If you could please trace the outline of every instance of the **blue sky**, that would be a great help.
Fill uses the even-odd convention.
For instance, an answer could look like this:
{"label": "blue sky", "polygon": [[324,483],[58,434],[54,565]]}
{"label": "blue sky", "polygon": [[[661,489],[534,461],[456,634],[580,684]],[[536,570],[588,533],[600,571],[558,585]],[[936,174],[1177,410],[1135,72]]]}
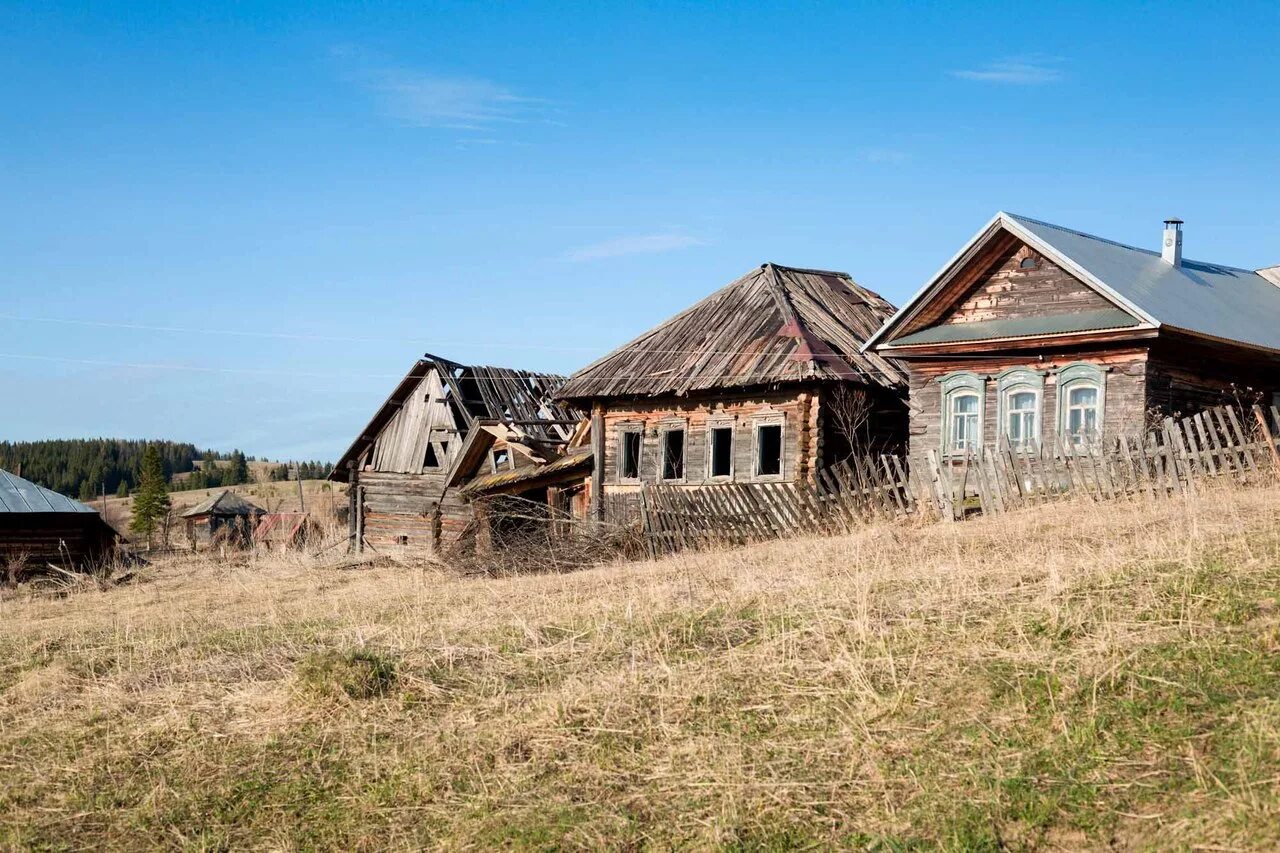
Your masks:
{"label": "blue sky", "polygon": [[418,354],[568,373],[764,261],[841,270],[900,305],[999,208],[1155,248],[1164,216],[1185,218],[1187,256],[1254,268],[1280,261],[1280,8],[1275,4],[672,4],[203,4],[0,4],[0,438],[105,436],[170,438],[265,456],[335,459]]}

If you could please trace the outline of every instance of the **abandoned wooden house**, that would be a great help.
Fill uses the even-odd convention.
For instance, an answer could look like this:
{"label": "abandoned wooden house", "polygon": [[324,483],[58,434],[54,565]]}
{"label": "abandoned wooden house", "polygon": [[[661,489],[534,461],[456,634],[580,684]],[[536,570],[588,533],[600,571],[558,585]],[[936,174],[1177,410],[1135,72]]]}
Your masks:
{"label": "abandoned wooden house", "polygon": [[29,571],[37,571],[50,564],[68,570],[82,569],[111,555],[119,536],[93,508],[0,469],[0,580],[14,580]]}
{"label": "abandoned wooden house", "polygon": [[955,459],[982,443],[1041,444],[1053,450],[1055,438],[1063,448],[1143,430],[1154,418],[1177,414],[1190,415],[1214,405],[1280,402],[1280,269],[1250,270],[1182,258],[1182,221],[1166,220],[1159,252],[1138,248],[1004,212],[998,214],[872,338],[866,349],[904,362],[910,368],[911,456],[918,465],[931,449]]}
{"label": "abandoned wooden house", "polygon": [[454,543],[474,528],[472,507],[461,489],[475,478],[506,471],[514,472],[539,467],[560,457],[584,418],[575,408],[553,400],[553,395],[563,382],[564,377],[503,368],[464,365],[428,354],[416,362],[336,465],[331,479],[349,484],[351,534],[358,547],[432,550]]}
{"label": "abandoned wooden house", "polygon": [[694,487],[705,484],[799,482],[813,479],[816,469],[859,453],[900,451],[906,437],[905,372],[890,359],[861,347],[893,312],[893,306],[843,273],[783,267],[768,262],[573,375],[558,394],[561,399],[590,410],[593,459],[590,501],[595,516],[631,514],[641,485],[655,483]]}
{"label": "abandoned wooden house", "polygon": [[266,511],[234,492],[226,489],[182,513],[187,544],[194,549],[216,543],[240,547],[247,546],[252,540],[252,535]]}

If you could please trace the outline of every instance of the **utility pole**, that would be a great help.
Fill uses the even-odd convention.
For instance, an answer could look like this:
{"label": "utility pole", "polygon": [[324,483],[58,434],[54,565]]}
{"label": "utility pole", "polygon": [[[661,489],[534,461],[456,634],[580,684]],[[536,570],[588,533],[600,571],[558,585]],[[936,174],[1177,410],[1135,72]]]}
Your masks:
{"label": "utility pole", "polygon": [[305,505],[304,492],[300,474],[300,466],[296,462],[290,464],[290,474],[297,484],[298,496],[300,512],[306,512]]}

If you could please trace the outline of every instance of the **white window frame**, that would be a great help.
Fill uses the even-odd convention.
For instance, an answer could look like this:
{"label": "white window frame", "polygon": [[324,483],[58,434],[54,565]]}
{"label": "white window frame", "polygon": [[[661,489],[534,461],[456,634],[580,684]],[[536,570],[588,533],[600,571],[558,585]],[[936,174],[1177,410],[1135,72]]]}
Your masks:
{"label": "white window frame", "polygon": [[[625,422],[617,425],[617,456],[615,466],[615,476],[617,484],[637,484],[642,483],[645,442],[645,425],[641,422]],[[626,436],[632,433],[638,434],[640,438],[636,461],[636,477],[632,478],[623,476],[625,456]]]}
{"label": "white window frame", "polygon": [[[687,419],[667,419],[658,424],[658,466],[655,477],[658,482],[667,483],[687,483],[689,466],[689,431]],[[667,463],[667,449],[666,436],[673,431],[680,431],[684,433],[683,456],[681,471],[681,476],[677,478],[665,478]]]}
{"label": "white window frame", "polygon": [[996,376],[998,400],[998,437],[1004,437],[1013,447],[1013,440],[1009,433],[1009,418],[1012,413],[1011,398],[1016,394],[1029,392],[1035,395],[1034,415],[1035,425],[1033,443],[1021,445],[1033,449],[1038,448],[1043,440],[1044,428],[1044,373],[1028,368],[1011,368]]}
{"label": "white window frame", "polygon": [[[752,446],[752,480],[759,482],[775,482],[784,481],[787,475],[785,459],[786,453],[786,418],[784,413],[754,416],[751,420]],[[760,474],[760,427],[780,426],[779,441],[779,470],[777,474]]]}
{"label": "white window frame", "polygon": [[1073,451],[1081,448],[1081,443],[1072,439],[1068,433],[1070,410],[1070,395],[1072,390],[1088,387],[1095,388],[1097,392],[1096,415],[1097,435],[1092,437],[1091,446],[1095,446],[1100,443],[1105,432],[1106,378],[1107,368],[1086,362],[1075,362],[1061,368],[1057,373],[1057,405],[1058,409],[1057,426],[1059,435],[1065,449]]}
{"label": "white window frame", "polygon": [[[736,446],[737,440],[735,419],[730,417],[713,417],[708,419],[706,427],[706,479],[711,482],[729,482],[733,481],[736,469]],[[714,431],[719,429],[727,429],[730,434],[729,459],[729,474],[716,475],[713,472],[713,461],[714,457],[712,436]]]}
{"label": "white window frame", "polygon": [[[978,374],[968,371],[960,371],[941,377],[939,381],[941,386],[941,442],[943,454],[947,456],[964,456],[967,451],[980,449],[985,439],[986,379]],[[963,448],[956,448],[952,429],[953,423],[953,409],[955,400],[966,396],[976,396],[978,401],[976,416],[976,446]]]}

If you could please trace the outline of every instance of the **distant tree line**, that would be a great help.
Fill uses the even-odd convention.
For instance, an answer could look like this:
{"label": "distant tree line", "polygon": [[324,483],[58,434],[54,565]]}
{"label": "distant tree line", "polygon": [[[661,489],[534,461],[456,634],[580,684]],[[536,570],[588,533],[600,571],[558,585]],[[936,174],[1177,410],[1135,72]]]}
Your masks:
{"label": "distant tree line", "polygon": [[104,488],[107,494],[119,494],[133,489],[138,484],[143,454],[148,446],[154,446],[166,479],[192,470],[199,453],[194,445],[180,442],[107,439],[72,439],[25,442],[0,442],[0,468],[16,473],[19,467],[24,478],[60,493],[87,500],[101,494]]}
{"label": "distant tree line", "polygon": [[297,466],[297,477],[302,480],[319,479],[326,479],[332,471],[335,466],[331,463],[316,461],[296,462],[282,463],[270,469],[269,476],[272,481],[285,481],[293,478],[291,471],[293,466]]}
{"label": "distant tree line", "polygon": [[[0,442],[0,468],[16,473],[20,467],[24,478],[55,491],[87,501],[104,493],[124,497],[137,490],[142,478],[144,452],[151,447],[157,458],[148,460],[153,480],[158,470],[170,490],[192,490],[244,484],[252,481],[248,463],[257,460],[237,450],[227,453],[198,450],[193,444],[180,442],[107,439],[73,439],[26,442]],[[297,463],[303,479],[324,479],[332,470],[333,464],[313,461]],[[282,464],[267,471],[272,480],[289,479],[289,464]]]}

